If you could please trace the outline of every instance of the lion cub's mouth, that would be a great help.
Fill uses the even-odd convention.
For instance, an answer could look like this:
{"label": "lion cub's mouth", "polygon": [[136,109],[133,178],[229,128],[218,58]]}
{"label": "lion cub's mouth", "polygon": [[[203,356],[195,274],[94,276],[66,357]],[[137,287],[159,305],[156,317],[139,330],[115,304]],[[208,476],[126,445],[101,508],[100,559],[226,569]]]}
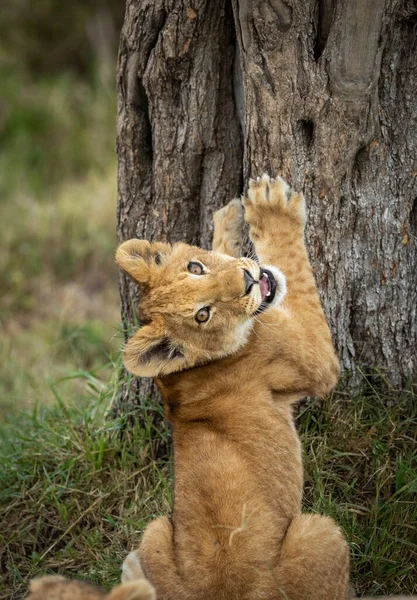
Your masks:
{"label": "lion cub's mouth", "polygon": [[277,282],[272,272],[268,270],[261,267],[260,270],[260,274],[258,282],[261,294],[262,302],[258,309],[256,310],[255,315],[259,314],[265,310],[268,305],[272,303],[275,297],[277,289]]}
{"label": "lion cub's mouth", "polygon": [[271,303],[274,299],[277,287],[277,283],[273,275],[269,270],[261,268],[259,280],[259,285],[263,302]]}

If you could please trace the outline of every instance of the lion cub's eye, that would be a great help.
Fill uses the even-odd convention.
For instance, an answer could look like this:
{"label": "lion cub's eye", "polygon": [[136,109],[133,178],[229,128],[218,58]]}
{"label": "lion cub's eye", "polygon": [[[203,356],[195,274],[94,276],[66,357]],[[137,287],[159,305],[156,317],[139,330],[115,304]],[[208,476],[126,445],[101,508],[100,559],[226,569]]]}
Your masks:
{"label": "lion cub's eye", "polygon": [[209,320],[210,316],[210,309],[209,307],[205,307],[203,308],[202,308],[196,313],[195,318],[197,322],[202,323],[206,322]]}
{"label": "lion cub's eye", "polygon": [[188,271],[193,274],[197,275],[201,275],[204,274],[204,268],[202,264],[198,262],[190,262],[187,267]]}

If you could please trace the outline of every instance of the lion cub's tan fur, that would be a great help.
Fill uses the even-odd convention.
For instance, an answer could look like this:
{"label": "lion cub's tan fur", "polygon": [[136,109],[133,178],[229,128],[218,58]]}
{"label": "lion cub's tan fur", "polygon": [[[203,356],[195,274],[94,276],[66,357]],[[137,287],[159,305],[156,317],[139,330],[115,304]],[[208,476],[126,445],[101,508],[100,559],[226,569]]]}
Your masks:
{"label": "lion cub's tan fur", "polygon": [[[259,303],[259,284],[246,297],[242,269],[247,268],[256,279],[260,268],[252,261],[239,257],[242,207],[235,201],[216,215],[213,253],[182,244],[171,246],[132,240],[121,245],[116,256],[121,267],[140,284],[142,293],[139,313],[145,324],[126,345],[125,363],[133,373],[156,376],[173,429],[175,469],[175,505],[172,517],[161,517],[146,527],[139,549],[125,560],[123,582],[145,574],[154,585],[160,600],[279,600],[344,600],[348,593],[349,550],[340,529],[330,518],[300,513],[303,481],[300,443],[293,423],[291,403],[307,395],[326,395],[337,382],[339,368],[304,243],[305,207],[303,195],[292,193],[283,180],[264,177],[249,185],[248,197],[244,201],[245,213],[260,265],[272,265],[280,292],[279,302],[256,316],[252,315]],[[211,306],[214,313],[206,327],[195,323],[194,315],[199,306]],[[200,277],[187,274],[187,262],[198,260],[206,269]]]}

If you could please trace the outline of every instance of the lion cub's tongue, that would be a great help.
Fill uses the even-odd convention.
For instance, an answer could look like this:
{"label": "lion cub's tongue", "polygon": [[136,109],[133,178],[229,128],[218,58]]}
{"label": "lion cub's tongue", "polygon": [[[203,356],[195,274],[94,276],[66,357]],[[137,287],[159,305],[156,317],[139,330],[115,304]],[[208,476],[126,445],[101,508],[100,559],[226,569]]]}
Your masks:
{"label": "lion cub's tongue", "polygon": [[263,301],[270,293],[270,284],[269,279],[266,273],[265,272],[259,280],[259,285],[261,293],[262,299]]}

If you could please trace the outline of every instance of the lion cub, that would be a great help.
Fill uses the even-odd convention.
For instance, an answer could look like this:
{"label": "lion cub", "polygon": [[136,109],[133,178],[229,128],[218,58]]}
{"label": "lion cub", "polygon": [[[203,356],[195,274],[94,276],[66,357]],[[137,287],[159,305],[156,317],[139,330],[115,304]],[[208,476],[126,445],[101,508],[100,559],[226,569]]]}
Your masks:
{"label": "lion cub", "polygon": [[[121,244],[115,257],[120,266],[141,288],[139,315],[143,325],[128,342],[124,351],[124,364],[134,375],[155,377],[165,401],[166,416],[172,424],[175,467],[175,504],[172,516],[159,518],[147,525],[139,549],[128,556],[123,565],[123,583],[146,576],[155,587],[159,600],[320,600],[344,600],[348,593],[349,551],[343,535],[332,519],[313,514],[300,514],[303,482],[300,444],[293,422],[291,404],[307,395],[324,396],[336,385],[339,368],[304,242],[306,211],[303,194],[294,194],[281,178],[271,179],[266,175],[251,182],[244,202],[234,201],[216,214],[213,252],[179,243],[172,245],[133,239]],[[247,221],[259,261],[239,256],[243,217]]]}

